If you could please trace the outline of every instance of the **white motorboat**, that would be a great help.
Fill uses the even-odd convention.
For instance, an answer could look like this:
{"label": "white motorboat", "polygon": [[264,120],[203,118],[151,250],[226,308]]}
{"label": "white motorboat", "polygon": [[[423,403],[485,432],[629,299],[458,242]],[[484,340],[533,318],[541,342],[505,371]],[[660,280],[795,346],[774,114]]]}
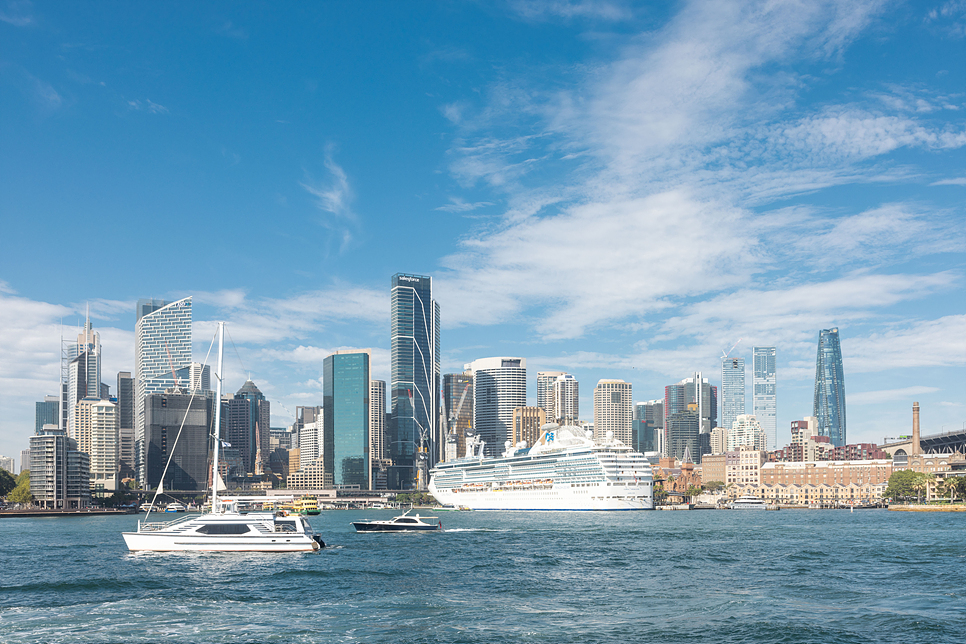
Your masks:
{"label": "white motorboat", "polygon": [[[286,516],[282,512],[240,512],[238,499],[219,498],[218,454],[221,440],[215,435],[213,454],[211,511],[200,515],[190,515],[166,522],[149,522],[150,510],[143,521],[138,521],[137,531],[121,533],[130,551],[218,551],[293,552],[318,550],[326,545],[304,517]],[[223,356],[224,322],[218,325],[219,348],[216,378],[216,392],[214,400],[221,400]],[[221,405],[215,405],[214,427],[220,427]]]}
{"label": "white motorboat", "polygon": [[177,512],[186,512],[187,510],[186,506],[178,502],[173,502],[166,505],[164,512],[165,511],[170,513]]}
{"label": "white motorboat", "polygon": [[763,500],[753,495],[744,495],[732,502],[731,509],[739,510],[740,509],[761,509],[763,510],[768,508],[768,504]]}
{"label": "white motorboat", "polygon": [[[420,517],[419,513],[410,516],[408,511],[402,515],[396,516],[389,520],[381,520],[350,523],[359,532],[392,532],[415,531],[436,531],[442,529],[441,521],[436,517]],[[427,523],[426,519],[438,521],[436,523]]]}

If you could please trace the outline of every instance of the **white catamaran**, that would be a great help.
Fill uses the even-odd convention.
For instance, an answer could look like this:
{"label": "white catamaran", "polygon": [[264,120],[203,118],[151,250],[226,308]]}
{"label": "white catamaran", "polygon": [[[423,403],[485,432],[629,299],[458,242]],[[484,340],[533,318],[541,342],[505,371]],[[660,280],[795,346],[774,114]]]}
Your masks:
{"label": "white catamaran", "polygon": [[[197,516],[188,516],[168,522],[148,522],[149,513],[138,525],[137,532],[123,532],[123,537],[130,551],[231,551],[286,552],[313,551],[325,547],[321,537],[315,533],[306,519],[300,516],[288,516],[280,512],[240,512],[238,499],[219,498],[219,477],[218,467],[220,438],[216,429],[214,440],[212,474],[211,511]],[[218,328],[219,347],[217,364],[215,401],[221,401],[223,357],[224,323],[220,322]],[[221,404],[215,404],[214,428],[221,428]]]}

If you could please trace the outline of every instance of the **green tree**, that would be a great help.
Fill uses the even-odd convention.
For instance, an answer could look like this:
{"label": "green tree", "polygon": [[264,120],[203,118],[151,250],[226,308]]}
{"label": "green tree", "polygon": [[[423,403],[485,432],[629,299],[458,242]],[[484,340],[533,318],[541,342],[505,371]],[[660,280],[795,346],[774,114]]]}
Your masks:
{"label": "green tree", "polygon": [[702,488],[698,486],[693,485],[689,485],[686,492],[687,495],[691,500],[693,502],[694,497],[698,495],[702,492]]}
{"label": "green tree", "polygon": [[663,483],[659,482],[654,487],[654,501],[657,503],[663,503],[666,498],[667,498],[668,494],[664,487]]}
{"label": "green tree", "polygon": [[8,472],[6,470],[0,469],[0,497],[6,496],[9,493],[16,488],[17,484],[13,476]]}
{"label": "green tree", "polygon": [[936,479],[933,475],[922,473],[916,473],[912,486],[917,495],[917,503],[922,503],[922,496],[928,489],[929,483]]}
{"label": "green tree", "polygon": [[890,477],[888,484],[883,496],[894,501],[905,500],[915,495],[916,492],[913,486],[917,478],[917,473],[911,470],[901,470],[893,472]]}
{"label": "green tree", "polygon": [[720,481],[710,481],[701,486],[706,490],[713,492],[717,492],[725,487],[724,483]]}
{"label": "green tree", "polygon": [[30,491],[30,485],[29,474],[26,478],[21,475],[18,479],[19,483],[7,496],[8,502],[15,503],[30,503],[33,501],[33,497]]}
{"label": "green tree", "polygon": [[25,481],[29,484],[30,478],[30,470],[23,470],[20,474],[16,479],[16,484],[19,485]]}

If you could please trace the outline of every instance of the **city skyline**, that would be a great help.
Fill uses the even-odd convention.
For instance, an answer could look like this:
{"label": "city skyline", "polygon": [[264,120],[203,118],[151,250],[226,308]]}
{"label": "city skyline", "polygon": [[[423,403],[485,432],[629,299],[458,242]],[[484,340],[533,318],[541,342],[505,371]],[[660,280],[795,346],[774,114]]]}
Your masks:
{"label": "city skyline", "polygon": [[[848,389],[848,441],[874,442],[903,431],[909,401],[920,400],[924,434],[962,427],[966,411],[964,258],[966,173],[961,18],[930,6],[818,3],[796,7],[700,2],[566,12],[566,3],[397,7],[246,8],[221,5],[173,8],[168,20],[149,20],[128,6],[110,14],[39,2],[9,8],[0,24],[3,149],[0,211],[7,225],[0,257],[0,320],[12,341],[0,346],[0,454],[15,455],[28,445],[36,403],[59,393],[61,341],[79,334],[88,302],[102,349],[102,383],[134,370],[135,305],[139,298],[193,299],[191,360],[203,360],[216,320],[225,319],[236,349],[226,355],[227,391],[236,391],[250,375],[272,404],[272,426],[290,425],[297,406],[322,404],[322,360],[336,350],[372,347],[372,377],[390,382],[387,277],[401,271],[430,276],[441,311],[441,372],[451,373],[484,356],[525,356],[529,372],[566,371],[585,383],[620,378],[632,384],[636,402],[660,398],[664,387],[699,371],[717,383],[721,351],[743,338],[738,354],[750,368],[752,346],[777,347],[777,447],[788,443],[790,421],[811,415],[817,330],[839,327]],[[76,251],[78,223],[95,224],[101,241]],[[578,399],[585,418],[594,405],[589,384]],[[64,268],[82,251],[83,271]],[[533,376],[527,379],[528,405],[535,399]]]}

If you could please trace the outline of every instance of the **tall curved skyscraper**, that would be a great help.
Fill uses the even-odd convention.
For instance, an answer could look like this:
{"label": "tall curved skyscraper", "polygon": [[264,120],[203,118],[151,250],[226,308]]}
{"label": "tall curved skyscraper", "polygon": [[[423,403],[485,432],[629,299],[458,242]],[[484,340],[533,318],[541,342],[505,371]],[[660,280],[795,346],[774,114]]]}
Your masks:
{"label": "tall curved skyscraper", "polygon": [[819,336],[816,367],[813,415],[817,418],[819,435],[829,436],[832,444],[837,447],[846,445],[846,405],[843,366],[838,328],[820,330]]}
{"label": "tall curved skyscraper", "polygon": [[393,464],[388,474],[388,484],[391,489],[414,489],[417,485],[417,473],[421,448],[430,468],[436,464],[439,439],[439,393],[441,389],[440,360],[440,309],[433,296],[431,277],[398,273],[391,277],[391,435],[390,452]]}

